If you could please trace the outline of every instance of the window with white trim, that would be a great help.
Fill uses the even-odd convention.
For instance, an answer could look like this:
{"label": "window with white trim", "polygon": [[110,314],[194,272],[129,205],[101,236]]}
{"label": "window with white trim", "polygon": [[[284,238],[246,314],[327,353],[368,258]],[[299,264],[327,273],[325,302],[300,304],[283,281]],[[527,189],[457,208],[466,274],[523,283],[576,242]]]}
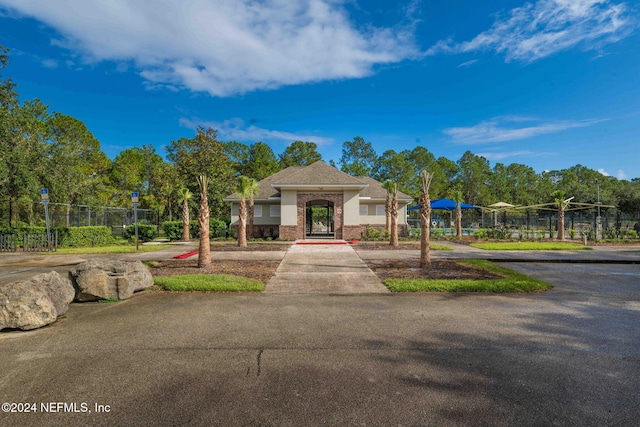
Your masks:
{"label": "window with white trim", "polygon": [[279,205],[270,205],[270,217],[280,217],[281,215],[281,206]]}
{"label": "window with white trim", "polygon": [[262,205],[254,205],[254,218],[261,217],[262,217]]}
{"label": "window with white trim", "polygon": [[368,214],[368,205],[364,204],[359,206],[359,215],[362,216],[367,216]]}
{"label": "window with white trim", "polygon": [[376,216],[386,216],[385,205],[376,205]]}

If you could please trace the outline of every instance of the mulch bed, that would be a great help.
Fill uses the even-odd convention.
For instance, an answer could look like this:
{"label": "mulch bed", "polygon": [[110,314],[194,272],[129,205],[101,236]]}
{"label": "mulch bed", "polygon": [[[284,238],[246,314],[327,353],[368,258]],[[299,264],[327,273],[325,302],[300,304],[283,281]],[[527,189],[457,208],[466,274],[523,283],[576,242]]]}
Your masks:
{"label": "mulch bed", "polygon": [[[396,278],[427,279],[473,279],[478,280],[499,278],[499,276],[465,266],[449,260],[433,260],[431,269],[427,270],[419,269],[419,259],[412,259],[408,260],[371,260],[366,263],[381,280]],[[214,260],[211,265],[205,268],[197,268],[197,259],[189,259],[185,260],[169,260],[160,262],[154,267],[150,268],[153,277],[193,274],[229,274],[256,279],[266,284],[276,270],[281,261]]]}
{"label": "mulch bed", "polygon": [[242,251],[246,252],[261,251],[287,251],[292,244],[290,243],[256,244],[252,244],[250,243],[244,248],[239,247],[235,242],[230,244],[211,244],[211,252],[219,252]]}
{"label": "mulch bed", "polygon": [[501,276],[489,272],[478,270],[468,266],[462,265],[450,260],[433,260],[431,268],[426,270],[420,268],[419,263],[419,259],[411,259],[407,260],[370,260],[366,261],[369,268],[382,280],[403,278],[410,279],[463,279],[480,280],[501,278]]}

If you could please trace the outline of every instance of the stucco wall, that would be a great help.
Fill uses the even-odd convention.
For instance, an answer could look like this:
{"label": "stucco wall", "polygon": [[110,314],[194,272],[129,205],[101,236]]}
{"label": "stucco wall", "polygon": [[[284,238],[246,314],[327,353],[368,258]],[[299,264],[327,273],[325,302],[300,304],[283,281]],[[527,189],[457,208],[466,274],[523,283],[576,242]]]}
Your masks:
{"label": "stucco wall", "polygon": [[[258,217],[254,216],[254,225],[279,225],[281,217],[271,216],[271,211],[270,207],[274,203],[264,203],[256,202],[255,206],[262,205],[262,216]],[[231,224],[236,223],[239,219],[239,203],[232,203],[231,208]],[[248,217],[247,220],[248,223]]]}
{"label": "stucco wall", "polygon": [[297,209],[297,190],[282,190],[281,193],[281,214],[280,223],[285,226],[293,226],[297,225],[298,214]]}
{"label": "stucco wall", "polygon": [[[361,200],[359,205],[368,207],[368,215],[359,215],[360,224],[365,224],[386,225],[386,216],[384,213],[383,209],[381,207],[382,215],[376,215],[376,206],[380,206],[384,207],[384,202],[380,201],[373,201],[369,203],[363,203]],[[406,225],[407,223],[406,219],[407,215],[406,205],[399,205],[398,218],[398,225]]]}
{"label": "stucco wall", "polygon": [[345,190],[343,196],[343,211],[344,225],[360,225],[359,206],[359,191],[355,190]]}

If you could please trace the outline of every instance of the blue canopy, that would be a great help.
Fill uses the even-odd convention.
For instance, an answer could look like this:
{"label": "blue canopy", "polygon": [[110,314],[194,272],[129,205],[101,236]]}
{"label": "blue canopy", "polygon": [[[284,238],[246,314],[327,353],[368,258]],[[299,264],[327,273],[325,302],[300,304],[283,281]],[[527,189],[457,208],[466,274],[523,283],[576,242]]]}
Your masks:
{"label": "blue canopy", "polygon": [[[446,210],[451,211],[456,210],[457,203],[453,200],[443,198],[443,199],[434,200],[430,202],[431,208],[433,210]],[[469,209],[480,208],[470,204],[461,203],[461,209]],[[418,205],[408,208],[408,210],[417,210],[421,207]]]}

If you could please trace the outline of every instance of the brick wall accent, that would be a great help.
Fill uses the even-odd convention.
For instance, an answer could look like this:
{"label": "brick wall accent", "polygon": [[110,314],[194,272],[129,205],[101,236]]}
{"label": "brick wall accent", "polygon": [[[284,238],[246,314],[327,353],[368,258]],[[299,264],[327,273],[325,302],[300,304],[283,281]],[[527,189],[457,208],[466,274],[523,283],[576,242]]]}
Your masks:
{"label": "brick wall accent", "polygon": [[309,201],[316,200],[327,200],[334,203],[334,235],[335,239],[343,239],[343,214],[338,212],[344,210],[343,203],[343,194],[339,193],[307,194],[309,193],[297,193],[297,226],[296,239],[305,239],[305,223],[306,205]]}
{"label": "brick wall accent", "polygon": [[298,227],[296,226],[284,225],[280,225],[279,228],[279,237],[283,240],[289,241],[293,241],[297,239],[297,233]]}
{"label": "brick wall accent", "polygon": [[343,239],[346,240],[360,239],[363,236],[365,228],[363,226],[359,225],[344,225],[343,228]]}

